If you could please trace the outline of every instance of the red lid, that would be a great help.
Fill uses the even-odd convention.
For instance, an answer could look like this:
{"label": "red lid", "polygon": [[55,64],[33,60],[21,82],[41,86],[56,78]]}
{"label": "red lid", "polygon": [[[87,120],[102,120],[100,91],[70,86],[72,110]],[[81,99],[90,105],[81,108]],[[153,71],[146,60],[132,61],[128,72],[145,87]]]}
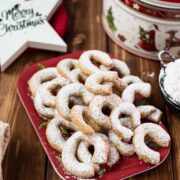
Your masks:
{"label": "red lid", "polygon": [[159,0],[162,1],[175,3],[180,3],[180,0]]}
{"label": "red lid", "polygon": [[161,8],[167,8],[167,10],[168,10],[172,9],[170,10],[176,9],[180,10],[180,0],[140,0],[136,0],[137,4],[138,2],[139,1],[141,3],[143,3],[148,5],[148,4],[152,6],[155,6]]}
{"label": "red lid", "polygon": [[180,21],[180,0],[118,0],[121,2],[132,9],[136,11],[152,17],[160,19],[167,20]]}

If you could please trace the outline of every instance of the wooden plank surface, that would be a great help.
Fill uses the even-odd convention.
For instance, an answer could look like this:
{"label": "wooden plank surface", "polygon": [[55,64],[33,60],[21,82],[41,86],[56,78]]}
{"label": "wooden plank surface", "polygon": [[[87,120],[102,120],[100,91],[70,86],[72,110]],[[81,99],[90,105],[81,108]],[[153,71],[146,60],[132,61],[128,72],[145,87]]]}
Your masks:
{"label": "wooden plank surface", "polygon": [[[101,20],[102,0],[66,0],[65,5],[68,11],[69,17],[69,26],[66,38],[66,42],[68,43],[68,52],[71,52],[84,49],[97,49],[109,52],[115,56],[115,57],[126,61],[130,68],[132,73],[139,76],[146,81],[150,82],[152,85],[152,95],[150,99],[150,103],[155,105],[164,112],[163,122],[166,124],[170,132],[172,139],[172,148],[171,153],[167,160],[160,166],[154,170],[134,177],[129,179],[145,179],[149,179],[158,180],[162,178],[163,180],[180,179],[180,148],[179,150],[180,142],[180,137],[178,133],[180,132],[180,113],[171,108],[167,107],[161,95],[158,84],[159,63],[153,61],[145,60],[129,53],[119,47],[107,37],[102,27]],[[31,124],[20,101],[16,91],[16,82],[19,75],[26,67],[41,60],[46,59],[60,55],[59,53],[37,50],[31,50],[26,52],[4,73],[0,73],[0,119],[10,124],[11,128],[11,139],[3,164],[3,172],[5,180],[52,180],[57,180],[59,179],[48,160]],[[147,72],[154,73],[154,78],[149,78]]]}

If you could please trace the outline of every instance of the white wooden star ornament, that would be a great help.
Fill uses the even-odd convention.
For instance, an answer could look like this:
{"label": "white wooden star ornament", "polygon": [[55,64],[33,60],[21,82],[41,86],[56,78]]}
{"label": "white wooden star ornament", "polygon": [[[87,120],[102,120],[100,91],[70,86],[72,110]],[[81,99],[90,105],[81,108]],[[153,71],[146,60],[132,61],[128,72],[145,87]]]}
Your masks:
{"label": "white wooden star ornament", "polygon": [[22,0],[7,0],[3,1],[1,0],[0,5],[0,59],[1,71],[3,71],[22,53],[29,47],[42,49],[59,51],[64,52],[67,50],[67,45],[62,39],[55,31],[48,22],[51,17],[55,11],[62,2],[62,0],[32,0],[28,1]]}

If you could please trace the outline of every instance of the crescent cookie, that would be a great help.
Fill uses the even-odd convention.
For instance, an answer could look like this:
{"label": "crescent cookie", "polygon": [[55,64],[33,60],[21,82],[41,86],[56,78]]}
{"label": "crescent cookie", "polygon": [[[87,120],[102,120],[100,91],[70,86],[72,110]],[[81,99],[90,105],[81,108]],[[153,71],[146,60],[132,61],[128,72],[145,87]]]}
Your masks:
{"label": "crescent cookie", "polygon": [[114,145],[117,149],[121,155],[126,156],[130,156],[134,154],[135,152],[134,148],[132,144],[128,144],[128,143],[122,141],[120,137],[115,134],[112,130],[109,130],[108,132],[108,136],[110,140]]}
{"label": "crescent cookie", "polygon": [[88,141],[81,141],[79,144],[77,151],[77,156],[80,161],[86,163],[91,163],[92,161],[92,155],[90,151],[89,152],[89,147],[92,146]]}
{"label": "crescent cookie", "polygon": [[112,88],[113,84],[111,83],[104,84],[102,83],[109,82],[116,82],[117,78],[118,78],[118,74],[117,73],[112,71],[107,71],[105,72],[101,71],[103,72],[98,72],[91,75],[87,78],[85,85],[87,89],[91,92],[95,94],[106,95],[111,94],[112,92]]}
{"label": "crescent cookie", "polygon": [[108,110],[112,111],[114,109],[122,103],[122,101],[120,97],[114,94],[112,94],[108,96],[102,96],[98,95],[93,98],[89,105],[89,113],[92,119],[100,126],[105,128],[106,129],[110,129],[111,127],[111,123],[110,118],[108,113],[108,115],[104,114],[103,109],[104,108],[108,108]]}
{"label": "crescent cookie", "polygon": [[100,68],[101,70],[106,71],[104,70],[116,71],[118,73],[119,77],[122,77],[130,75],[130,70],[126,63],[124,61],[117,59],[112,59],[112,62],[113,64],[111,68],[108,68],[102,65]]}
{"label": "crescent cookie", "polygon": [[112,142],[110,142],[110,146],[108,158],[107,163],[107,165],[111,167],[116,164],[119,160],[120,159],[120,155],[118,151]]}
{"label": "crescent cookie", "polygon": [[45,119],[49,119],[54,118],[54,113],[55,109],[52,107],[47,107],[42,101],[41,96],[37,93],[34,99],[34,105],[36,110],[40,116],[41,116]]}
{"label": "crescent cookie", "polygon": [[160,163],[160,153],[149,148],[145,143],[145,136],[147,136],[157,144],[161,147],[166,147],[169,145],[170,141],[170,137],[166,131],[160,126],[156,124],[152,123],[144,123],[137,127],[134,132],[133,143],[137,156],[138,154],[139,159],[141,159],[151,164],[155,164],[155,165]]}
{"label": "crescent cookie", "polygon": [[28,82],[29,87],[33,97],[35,96],[37,90],[42,83],[49,81],[58,77],[60,77],[60,75],[57,70],[56,68],[50,67],[52,68],[47,68],[40,70],[34,74]]}
{"label": "crescent cookie", "polygon": [[128,75],[122,78],[122,82],[128,85],[136,83],[139,83],[144,82],[137,76],[132,75]]}
{"label": "crescent cookie", "polygon": [[[82,162],[92,162],[93,158],[93,156],[89,150],[89,147],[92,145],[88,142],[86,141],[81,141],[81,142],[78,147],[77,154],[78,159]],[[108,137],[103,134],[99,134],[101,138],[104,138],[106,142],[109,142],[109,151],[108,155],[107,162],[106,162],[108,166],[112,166],[118,162],[120,158],[120,156],[117,150],[113,144],[109,141]],[[100,143],[99,146],[101,146]],[[93,148],[96,149],[96,147]],[[96,144],[97,146],[97,143]]]}
{"label": "crescent cookie", "polygon": [[61,131],[60,127],[64,127],[71,130],[76,131],[78,131],[78,127],[72,122],[64,119],[61,117],[57,117],[59,118],[55,118],[50,121],[47,126],[46,131],[46,135],[48,142],[52,148],[59,152],[61,152],[65,142],[66,141],[63,136]]}
{"label": "crescent cookie", "polygon": [[80,178],[90,178],[94,176],[96,171],[97,171],[97,165],[91,162],[80,162],[76,157],[76,155],[79,143],[82,141],[88,141],[88,137],[83,134],[83,133],[79,131],[75,133],[66,141],[66,142],[63,147],[62,152],[62,163],[65,169],[71,174]]}
{"label": "crescent cookie", "polygon": [[[157,123],[161,120],[162,112],[163,111],[161,111],[157,108],[151,105],[140,105],[142,106],[138,106],[136,107],[139,112],[141,116],[141,120],[145,120],[144,119]],[[134,129],[132,125],[131,118],[129,117],[122,117],[124,118],[120,118],[119,120],[122,125],[132,130],[134,130]]]}
{"label": "crescent cookie", "polygon": [[79,59],[79,67],[81,71],[85,74],[89,75],[98,72],[96,71],[100,71],[100,69],[95,65],[92,63],[95,62],[97,64],[104,65],[106,67],[111,67],[112,65],[112,61],[108,54],[101,51],[95,50],[89,50],[82,53],[82,54]]}
{"label": "crescent cookie", "polygon": [[107,165],[111,167],[112,166],[114,165],[118,162],[120,158],[120,154],[119,153],[114,145],[106,135],[102,134],[100,134],[105,140],[109,141],[110,146],[109,151],[107,163]]}
{"label": "crescent cookie", "polygon": [[120,121],[119,120],[122,115],[126,115],[130,117],[131,122],[134,129],[139,125],[141,124],[140,117],[141,119],[140,114],[139,112],[133,104],[129,103],[122,103],[112,111],[110,117],[112,125],[112,130],[122,139],[127,142],[129,142],[134,134],[132,130],[122,125]]}
{"label": "crescent cookie", "polygon": [[90,118],[88,114],[88,108],[84,106],[76,105],[71,109],[70,114],[71,120],[77,125],[80,131],[87,135],[91,135],[95,133],[95,131],[88,123]]}
{"label": "crescent cookie", "polygon": [[72,82],[74,83],[78,83],[85,84],[85,82],[87,78],[87,76],[83,73],[79,70],[81,69],[74,69],[71,73],[72,78],[71,79]]}
{"label": "crescent cookie", "polygon": [[58,63],[56,67],[57,67],[58,72],[64,77],[72,81],[73,78],[71,73],[77,68],[78,68],[78,60],[76,59],[64,59],[62,60]]}
{"label": "crescent cookie", "polygon": [[43,103],[47,106],[55,107],[56,103],[56,95],[60,88],[61,88],[66,85],[70,83],[70,81],[62,77],[58,77],[58,78],[52,80],[41,85],[36,94],[36,96],[40,96]]}
{"label": "crescent cookie", "polygon": [[163,111],[161,111],[157,108],[153,106],[149,105],[141,105],[143,106],[138,106],[137,108],[141,115],[141,119],[142,118],[149,120],[153,122],[157,122],[156,123],[160,121],[161,120],[162,112]]}
{"label": "crescent cookie", "polygon": [[[89,139],[86,142],[82,141],[79,146],[77,151],[77,155],[79,159],[83,162],[92,162],[98,164],[103,164],[107,163],[110,146],[109,141],[107,138],[105,139],[103,134],[96,133],[91,136],[88,136]],[[88,149],[91,145],[92,146],[94,147],[94,151],[90,159],[90,154],[91,154]],[[88,157],[86,161],[86,153]]]}
{"label": "crescent cookie", "polygon": [[123,101],[133,103],[135,100],[135,95],[138,94],[144,97],[145,98],[149,97],[151,93],[151,85],[148,83],[133,83],[135,84],[131,84],[125,88],[122,94],[122,99]]}
{"label": "crescent cookie", "polygon": [[74,84],[69,84],[60,89],[60,90],[57,95],[56,101],[56,105],[57,109],[61,115],[62,116],[66,119],[70,119],[69,113],[70,115],[69,100],[70,96],[75,96],[80,97],[78,96],[82,97],[83,100],[86,105],[88,105],[91,100],[92,99],[94,95],[89,92],[82,84],[78,83],[72,83]]}

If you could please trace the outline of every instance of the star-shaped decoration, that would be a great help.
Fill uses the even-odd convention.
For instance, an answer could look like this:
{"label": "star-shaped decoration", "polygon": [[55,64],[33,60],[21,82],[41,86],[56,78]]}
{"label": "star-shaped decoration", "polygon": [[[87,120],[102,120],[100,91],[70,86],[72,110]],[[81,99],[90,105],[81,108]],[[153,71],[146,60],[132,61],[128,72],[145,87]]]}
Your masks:
{"label": "star-shaped decoration", "polygon": [[130,5],[131,5],[131,2],[129,0],[125,0],[125,4]]}
{"label": "star-shaped decoration", "polygon": [[48,22],[51,17],[60,4],[61,4],[62,0],[31,0],[27,1],[23,0],[16,0],[15,2],[11,0],[8,0],[0,2],[0,59],[1,71],[3,71],[22,53],[29,47],[42,49],[59,51],[64,52],[67,50],[67,45],[62,39],[55,31]]}
{"label": "star-shaped decoration", "polygon": [[134,5],[133,3],[133,8],[137,10],[141,9],[140,8],[140,6],[139,5],[135,3]]}

